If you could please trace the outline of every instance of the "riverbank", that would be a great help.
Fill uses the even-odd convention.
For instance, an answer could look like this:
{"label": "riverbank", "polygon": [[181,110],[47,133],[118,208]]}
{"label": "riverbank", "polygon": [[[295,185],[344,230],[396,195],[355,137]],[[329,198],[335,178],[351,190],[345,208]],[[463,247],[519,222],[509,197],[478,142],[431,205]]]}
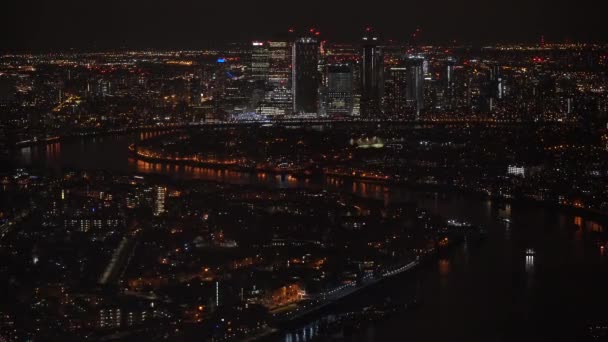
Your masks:
{"label": "riverbank", "polygon": [[[376,291],[382,286],[399,283],[406,276],[413,272],[417,273],[424,270],[429,270],[435,262],[443,258],[452,256],[454,252],[466,242],[465,234],[461,232],[456,233],[462,235],[462,239],[456,239],[451,243],[409,263],[382,272],[381,276],[340,295],[325,303],[301,312],[291,319],[278,321],[278,329],[276,333],[264,340],[270,340],[274,341],[283,340],[280,336],[302,329],[304,336],[311,322],[325,321],[326,317],[339,317],[339,319],[330,319],[324,326],[325,331],[316,326],[317,331],[308,330],[308,338],[315,336],[322,338],[329,337],[328,333],[342,331],[346,328],[353,329],[362,329],[361,322],[369,324],[387,319],[393,315],[409,309],[423,305],[417,295],[412,300],[405,303],[391,303],[386,301],[387,297],[378,297],[376,301],[368,306],[358,303],[358,298],[367,292]],[[474,240],[466,243],[477,242],[481,243],[486,236],[479,227],[473,231]],[[365,313],[363,311],[375,308],[382,314],[372,317],[371,313]],[[340,306],[351,307],[350,312],[342,313]],[[415,282],[415,279],[410,279],[409,282]],[[358,334],[355,330],[350,333]],[[357,308],[352,308],[353,304]]]}
{"label": "riverbank", "polygon": [[314,300],[318,301],[318,303],[303,307],[301,311],[299,308],[281,315],[273,317],[279,322],[292,322],[301,319],[322,309],[342,299],[355,294],[371,286],[379,283],[384,280],[407,271],[413,269],[421,263],[418,259],[406,264],[398,267],[389,271],[384,272],[381,276],[377,277],[372,276],[362,279],[361,283],[343,286],[319,295]]}
{"label": "riverbank", "polygon": [[131,150],[133,156],[141,160],[152,163],[162,163],[180,165],[188,165],[194,167],[203,167],[221,170],[240,172],[252,174],[263,173],[261,174],[279,175],[283,177],[293,177],[297,179],[308,180],[312,180],[316,178],[333,178],[355,182],[388,186],[397,186],[418,191],[460,193],[487,200],[492,200],[510,204],[537,205],[546,208],[564,210],[574,214],[579,214],[592,215],[599,219],[608,221],[608,212],[593,208],[589,208],[559,203],[550,202],[546,200],[540,200],[528,197],[506,197],[490,194],[484,191],[479,191],[469,188],[464,188],[452,185],[445,184],[417,183],[393,179],[389,177],[377,177],[367,176],[357,173],[355,175],[334,173],[323,170],[291,170],[257,169],[254,167],[229,166],[219,164],[207,163],[201,163],[190,161],[184,161],[178,162],[171,160],[159,158],[153,158],[142,156]]}

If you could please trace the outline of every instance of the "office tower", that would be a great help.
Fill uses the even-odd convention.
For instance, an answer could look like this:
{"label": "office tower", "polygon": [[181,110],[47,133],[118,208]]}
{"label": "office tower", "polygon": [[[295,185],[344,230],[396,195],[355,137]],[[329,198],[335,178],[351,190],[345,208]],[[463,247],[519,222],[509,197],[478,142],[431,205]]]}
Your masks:
{"label": "office tower", "polygon": [[292,82],[293,104],[294,114],[301,113],[317,113],[318,101],[318,91],[320,83],[320,75],[318,71],[319,44],[317,39],[313,38],[300,38],[293,44],[292,53]]}
{"label": "office tower", "polygon": [[202,86],[202,82],[201,78],[197,77],[193,77],[190,81],[190,104],[193,106],[198,106],[201,104],[202,92],[203,94]]}
{"label": "office tower", "polygon": [[156,190],[154,206],[154,216],[158,216],[162,215],[165,211],[165,203],[167,188],[162,186],[158,186],[154,189]]}
{"label": "office tower", "polygon": [[445,92],[444,105],[446,109],[451,110],[455,107],[456,88],[455,67],[456,62],[452,57],[447,57],[445,65],[445,76],[443,79],[444,83],[443,84]]}
{"label": "office tower", "polygon": [[455,64],[455,60],[452,58],[448,58],[446,61],[446,79],[445,77],[446,82],[446,86],[449,90],[454,88],[455,78],[454,72]]}
{"label": "office tower", "polygon": [[503,99],[505,92],[505,84],[501,69],[499,65],[492,65],[490,68],[490,85],[491,89],[490,93],[493,98],[498,99]]}
{"label": "office tower", "polygon": [[290,114],[293,106],[293,95],[291,91],[284,87],[278,87],[278,88],[268,91],[265,94],[264,100],[260,103],[256,109],[256,113],[269,117],[273,117],[282,116]]}
{"label": "office tower", "polygon": [[502,90],[502,78],[500,68],[497,64],[490,65],[485,78],[480,79],[480,89],[478,102],[477,106],[480,111],[488,113],[493,111],[495,106],[496,106],[497,100],[501,99],[503,95]]}
{"label": "office tower", "polygon": [[269,59],[269,66],[268,81],[271,88],[275,88],[282,87],[289,88],[290,68],[291,59],[290,56],[290,44],[285,41],[268,41]]}
{"label": "office tower", "polygon": [[500,76],[500,66],[495,64],[491,64],[489,68],[489,79],[492,81],[497,81]]}
{"label": "office tower", "polygon": [[383,95],[383,56],[382,49],[378,46],[379,38],[372,30],[368,28],[363,38],[361,61],[361,115],[368,118],[378,117],[381,113],[380,106]]}
{"label": "office tower", "polygon": [[414,109],[416,119],[418,119],[421,111],[424,107],[424,73],[423,66],[424,58],[412,57],[407,60],[408,75],[407,79],[406,98],[409,107]]}
{"label": "office tower", "polygon": [[349,116],[352,114],[353,104],[353,73],[352,66],[348,64],[333,64],[327,66],[327,91],[325,96],[326,100],[325,110],[328,115],[335,116]]}
{"label": "office tower", "polygon": [[220,285],[219,281],[216,281],[215,286],[215,307],[219,307],[220,305]]}
{"label": "office tower", "polygon": [[386,82],[385,83],[385,91],[384,112],[389,116],[395,118],[406,118],[407,110],[406,92],[408,76],[408,69],[402,66],[388,67]]}
{"label": "office tower", "polygon": [[254,41],[252,42],[251,63],[251,76],[253,80],[258,81],[264,82],[268,80],[270,64],[269,45],[267,42]]}
{"label": "office tower", "polygon": [[105,79],[102,79],[98,80],[98,95],[103,97],[108,96],[110,96],[112,92],[112,86],[111,81]]}

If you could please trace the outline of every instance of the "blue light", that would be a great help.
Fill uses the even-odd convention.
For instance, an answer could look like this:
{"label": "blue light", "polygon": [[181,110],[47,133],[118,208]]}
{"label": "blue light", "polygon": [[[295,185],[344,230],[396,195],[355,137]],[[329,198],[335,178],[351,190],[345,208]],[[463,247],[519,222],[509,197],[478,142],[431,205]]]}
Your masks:
{"label": "blue light", "polygon": [[224,63],[226,62],[225,58],[218,58],[217,61],[217,63]]}

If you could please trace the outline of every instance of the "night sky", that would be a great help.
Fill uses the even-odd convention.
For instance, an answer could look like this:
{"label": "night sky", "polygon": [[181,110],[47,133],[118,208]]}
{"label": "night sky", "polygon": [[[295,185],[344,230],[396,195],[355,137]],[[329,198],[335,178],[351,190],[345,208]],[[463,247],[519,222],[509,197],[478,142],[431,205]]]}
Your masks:
{"label": "night sky", "polygon": [[543,34],[546,41],[608,41],[608,24],[601,22],[608,14],[604,0],[480,0],[370,1],[317,0],[299,1],[253,0],[249,1],[209,0],[78,0],[4,0],[1,11],[1,50],[33,50],[77,48],[94,49],[121,48],[204,48],[221,42],[245,40],[256,38],[272,38],[274,34],[285,32],[289,27],[304,28],[314,26],[321,31],[325,39],[351,41],[358,39],[363,27],[372,25],[386,38],[408,41],[410,34],[418,27],[422,28],[421,43],[442,43],[454,41],[476,44],[491,42],[536,42]]}

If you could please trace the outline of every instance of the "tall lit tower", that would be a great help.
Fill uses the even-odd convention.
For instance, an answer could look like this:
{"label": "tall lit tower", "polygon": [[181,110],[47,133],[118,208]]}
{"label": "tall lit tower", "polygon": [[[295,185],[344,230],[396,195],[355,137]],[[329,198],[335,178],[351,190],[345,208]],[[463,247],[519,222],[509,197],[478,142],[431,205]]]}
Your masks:
{"label": "tall lit tower", "polygon": [[326,110],[329,115],[342,115],[349,116],[352,114],[353,106],[353,75],[352,66],[348,64],[332,64],[327,66],[327,79]]}
{"label": "tall lit tower", "polygon": [[301,113],[316,113],[318,106],[318,91],[321,81],[320,74],[318,70],[319,48],[319,41],[315,38],[307,37],[296,40],[293,45],[292,52],[292,80],[293,106],[294,114]]}
{"label": "tall lit tower", "polygon": [[268,41],[269,59],[269,78],[268,76],[269,83],[272,88],[288,88],[290,66],[291,61],[290,58],[289,43],[286,41]]}
{"label": "tall lit tower", "polygon": [[162,186],[157,186],[155,190],[156,190],[156,194],[154,208],[154,216],[158,216],[162,215],[165,211],[165,203],[167,188]]}
{"label": "tall lit tower", "polygon": [[415,109],[416,120],[418,119],[421,111],[424,107],[424,58],[412,57],[408,61],[408,76],[406,88],[406,99],[409,106]]}
{"label": "tall lit tower", "polygon": [[367,28],[362,39],[361,70],[361,115],[368,118],[372,117],[376,117],[380,115],[380,105],[384,90],[383,83],[383,67],[384,63],[382,49],[378,46],[379,38],[371,28]]}
{"label": "tall lit tower", "polygon": [[393,66],[388,68],[387,69],[387,77],[385,83],[385,97],[384,108],[385,114],[395,118],[406,118],[405,116],[407,107],[406,96],[408,73],[408,68],[401,66]]}
{"label": "tall lit tower", "polygon": [[252,42],[251,65],[251,75],[254,80],[259,81],[267,81],[269,76],[270,60],[269,47],[267,42],[257,41]]}

